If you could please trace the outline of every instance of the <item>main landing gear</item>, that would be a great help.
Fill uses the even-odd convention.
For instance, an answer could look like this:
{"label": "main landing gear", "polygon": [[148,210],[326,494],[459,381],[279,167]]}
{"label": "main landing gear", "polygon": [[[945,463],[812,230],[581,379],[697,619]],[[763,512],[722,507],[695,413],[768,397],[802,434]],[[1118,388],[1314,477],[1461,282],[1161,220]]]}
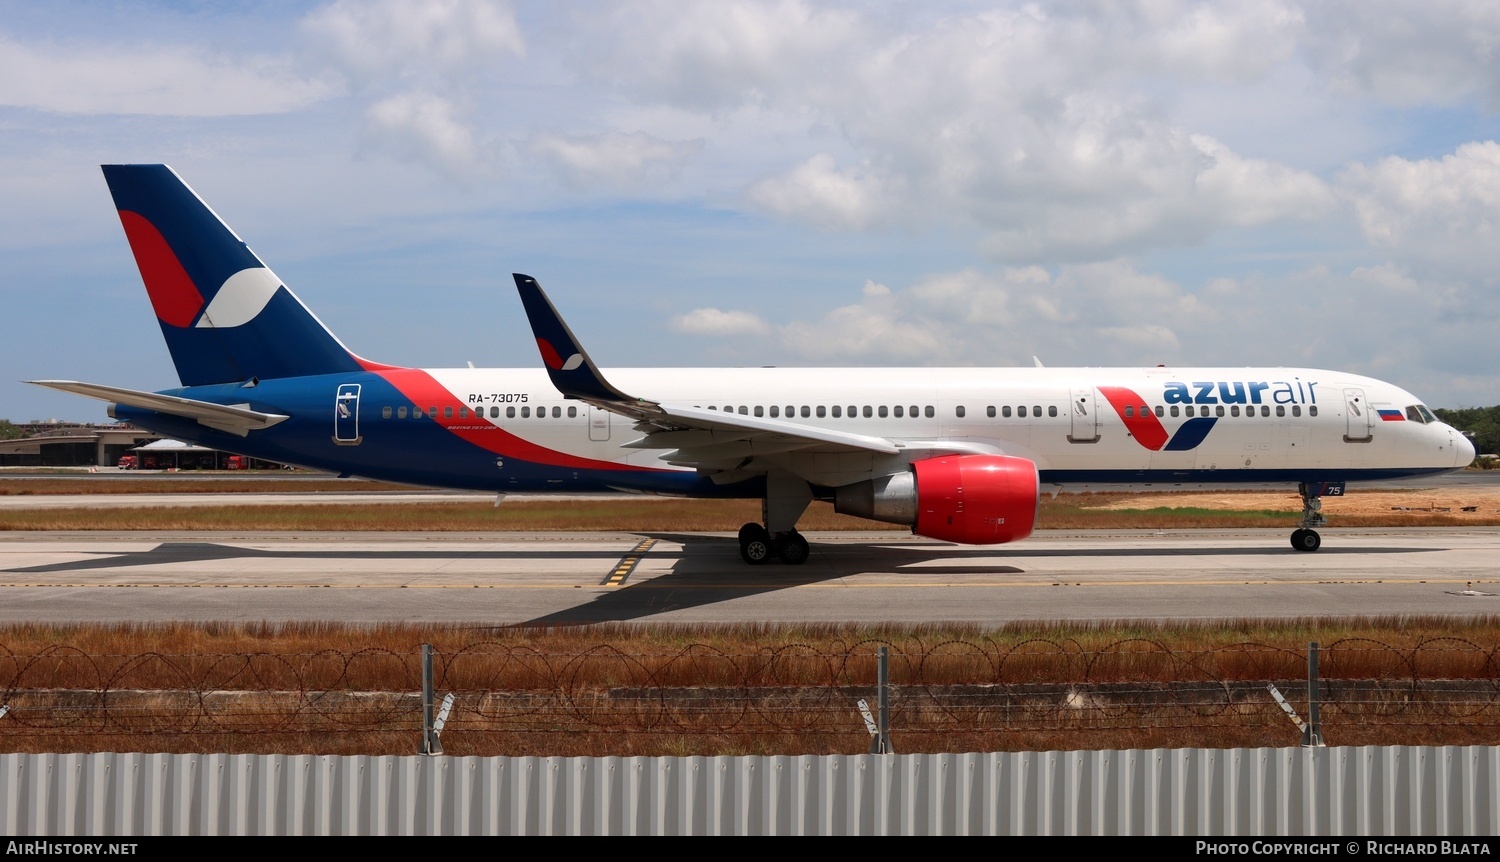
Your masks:
{"label": "main landing gear", "polygon": [[795,528],[796,522],[805,511],[812,498],[811,489],[806,481],[792,474],[780,471],[774,471],[767,475],[766,495],[762,504],[763,523],[748,523],[741,527],[738,534],[739,549],[743,561],[751,565],[763,565],[773,557],[788,565],[799,565],[806,562],[811,552],[808,543]]}
{"label": "main landing gear", "polygon": [[1326,493],[1335,496],[1343,495],[1344,483],[1323,483],[1300,483],[1298,488],[1303,504],[1302,517],[1299,528],[1291,534],[1291,546],[1296,550],[1306,552],[1316,552],[1321,546],[1321,537],[1314,527],[1326,526],[1327,520],[1321,513],[1321,496]]}
{"label": "main landing gear", "polygon": [[760,565],[769,561],[773,556],[788,565],[799,565],[805,562],[810,554],[809,543],[795,530],[772,534],[761,524],[752,522],[741,526],[738,537],[741,557],[747,564]]}

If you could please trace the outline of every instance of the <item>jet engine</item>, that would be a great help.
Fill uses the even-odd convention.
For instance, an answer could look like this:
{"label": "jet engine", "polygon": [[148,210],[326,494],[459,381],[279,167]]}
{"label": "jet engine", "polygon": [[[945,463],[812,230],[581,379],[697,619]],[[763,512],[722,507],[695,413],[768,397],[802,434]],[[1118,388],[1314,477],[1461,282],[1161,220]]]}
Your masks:
{"label": "jet engine", "polygon": [[878,521],[909,525],[917,535],[965,544],[999,544],[1027,538],[1034,528],[1039,502],[1039,485],[1036,465],[1028,459],[995,455],[947,455],[913,462],[908,471],[841,487],[835,490],[835,511]]}

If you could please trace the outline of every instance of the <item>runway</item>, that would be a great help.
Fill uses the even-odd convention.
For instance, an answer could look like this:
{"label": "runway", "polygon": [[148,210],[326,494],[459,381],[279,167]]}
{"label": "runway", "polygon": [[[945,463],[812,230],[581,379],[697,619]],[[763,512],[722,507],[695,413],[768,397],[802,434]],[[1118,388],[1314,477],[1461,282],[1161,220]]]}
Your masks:
{"label": "runway", "polygon": [[1326,530],[1324,550],[1310,555],[1292,551],[1283,530],[1043,532],[1020,544],[974,548],[882,533],[809,534],[813,554],[805,566],[745,566],[732,536],[720,534],[492,534],[0,533],[0,623],[39,622],[261,621],[426,622],[495,626],[644,622],[690,624],[747,623],[972,623],[987,627],[1021,620],[1159,620],[1371,615],[1474,615],[1500,613],[1500,528]]}

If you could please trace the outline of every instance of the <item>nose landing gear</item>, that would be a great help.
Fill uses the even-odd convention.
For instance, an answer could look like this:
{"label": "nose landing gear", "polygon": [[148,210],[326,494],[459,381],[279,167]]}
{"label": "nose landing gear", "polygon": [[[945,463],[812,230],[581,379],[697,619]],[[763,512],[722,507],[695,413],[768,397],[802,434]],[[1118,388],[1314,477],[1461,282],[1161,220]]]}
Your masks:
{"label": "nose landing gear", "polygon": [[1321,495],[1343,496],[1345,484],[1341,482],[1300,483],[1298,488],[1303,504],[1302,516],[1299,528],[1291,534],[1291,546],[1298,551],[1309,552],[1317,551],[1321,546],[1321,537],[1314,528],[1327,525],[1327,518],[1321,514]]}

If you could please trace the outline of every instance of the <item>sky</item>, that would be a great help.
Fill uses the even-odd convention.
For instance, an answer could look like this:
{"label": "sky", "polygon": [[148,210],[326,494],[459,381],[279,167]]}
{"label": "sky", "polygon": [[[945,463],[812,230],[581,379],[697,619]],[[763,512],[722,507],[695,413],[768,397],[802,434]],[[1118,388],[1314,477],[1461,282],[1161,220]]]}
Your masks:
{"label": "sky", "polygon": [[151,390],[179,385],[99,171],[99,163],[165,162],[174,168],[351,350],[376,361],[403,365],[533,367],[540,363],[509,274],[534,275],[600,366],[1000,366],[1285,365],[1354,371],[1405,386],[1435,408],[1500,404],[1500,3],[1315,0],[844,3],[785,0],[539,3],[472,0],[289,2],[0,2],[0,418],[104,421],[103,404],[21,383],[60,377]]}

